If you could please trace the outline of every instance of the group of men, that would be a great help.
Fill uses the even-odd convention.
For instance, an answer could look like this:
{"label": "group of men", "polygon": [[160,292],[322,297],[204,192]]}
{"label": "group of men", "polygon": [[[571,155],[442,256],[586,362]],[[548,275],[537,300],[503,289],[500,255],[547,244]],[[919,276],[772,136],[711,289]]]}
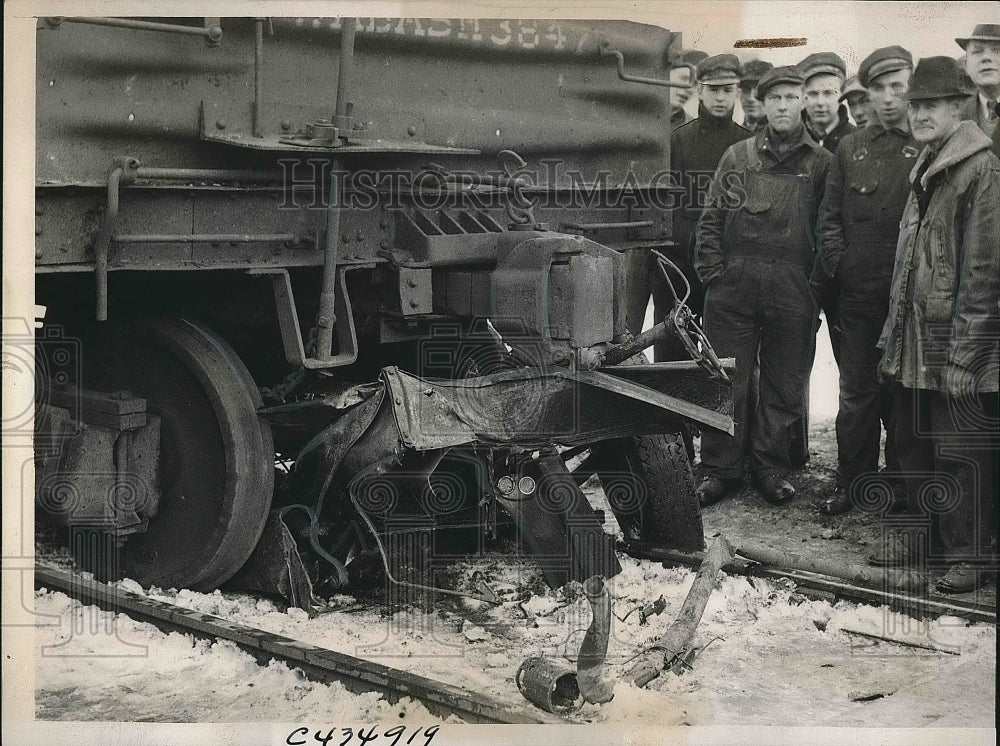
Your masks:
{"label": "group of men", "polygon": [[[937,587],[954,593],[976,589],[995,557],[994,526],[1000,344],[1000,24],[979,24],[970,36],[956,39],[966,56],[914,58],[901,46],[887,46],[869,53],[850,82],[843,59],[831,52],[812,54],[795,66],[775,67],[757,60],[743,65],[734,54],[697,58],[698,117],[685,123],[682,108],[672,116],[671,168],[687,179],[714,172],[705,195],[675,213],[673,260],[686,274],[694,290],[690,302],[717,354],[737,359],[733,383],[735,437],[704,431],[700,445],[704,476],[696,491],[702,504],[714,503],[741,489],[746,473],[767,503],[781,505],[796,494],[787,476],[809,456],[801,446],[820,309],[825,318],[840,376],[837,483],[817,507],[832,516],[872,502],[871,489],[898,496],[899,527],[870,559],[874,564],[906,563],[920,553],[941,553],[947,568]],[[665,316],[674,300],[657,272],[650,276],[656,316]],[[886,472],[878,473],[881,427],[886,428]],[[657,361],[676,357],[676,350],[662,344],[654,352]],[[912,526],[925,526],[932,546],[922,546]],[[745,115],[743,126],[732,121],[737,98]]]}

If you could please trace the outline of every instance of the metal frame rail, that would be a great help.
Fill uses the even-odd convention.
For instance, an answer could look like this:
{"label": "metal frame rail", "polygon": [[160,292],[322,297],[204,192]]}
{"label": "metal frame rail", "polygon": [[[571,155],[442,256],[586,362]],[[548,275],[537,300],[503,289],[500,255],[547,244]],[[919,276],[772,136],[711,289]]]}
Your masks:
{"label": "metal frame rail", "polygon": [[97,606],[107,611],[126,614],[136,620],[150,623],[164,631],[180,631],[208,639],[223,639],[231,641],[263,663],[276,658],[302,671],[308,679],[322,683],[341,682],[350,692],[377,691],[392,702],[407,696],[419,700],[436,716],[445,717],[453,714],[472,724],[526,724],[567,723],[563,719],[531,708],[505,703],[479,693],[469,692],[452,685],[415,674],[337,652],[157,600],[148,598],[99,582],[87,579],[71,571],[35,565],[35,586],[61,591],[84,604]]}

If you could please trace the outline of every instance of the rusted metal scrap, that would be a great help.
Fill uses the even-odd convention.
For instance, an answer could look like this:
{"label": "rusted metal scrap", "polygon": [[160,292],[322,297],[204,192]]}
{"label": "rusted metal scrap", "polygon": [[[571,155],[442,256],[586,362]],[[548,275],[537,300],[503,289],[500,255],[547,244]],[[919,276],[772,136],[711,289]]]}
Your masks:
{"label": "rusted metal scrap", "polygon": [[517,670],[515,680],[519,689],[528,700],[542,709],[555,714],[566,714],[577,710],[582,705],[577,675],[569,669],[548,659],[537,655],[526,659]]}
{"label": "rusted metal scrap", "polygon": [[762,545],[752,544],[742,541],[735,552],[743,557],[766,566],[793,569],[827,575],[874,588],[889,588],[906,591],[917,591],[926,589],[928,582],[927,576],[914,570],[899,568],[878,568],[812,557],[808,557]]}
{"label": "rusted metal scrap", "polygon": [[734,549],[724,537],[718,536],[709,548],[674,623],[652,648],[642,654],[630,673],[636,685],[643,687],[660,675],[661,670],[669,669],[680,661],[685,661],[690,642],[700,621],[721,569],[734,559]]}
{"label": "rusted metal scrap", "polygon": [[558,663],[539,656],[528,657],[520,666],[515,677],[518,688],[527,699],[539,707],[553,713],[569,713],[579,708],[584,701],[594,704],[608,703],[613,697],[613,686],[602,677],[610,637],[611,599],[603,577],[595,574],[583,583],[584,593],[591,606],[592,618],[581,645],[577,658],[576,674]]}
{"label": "rusted metal scrap", "polygon": [[585,701],[596,704],[608,702],[613,699],[613,686],[603,679],[602,675],[609,642],[611,614],[611,599],[603,577],[593,576],[584,583],[584,592],[591,606],[592,612],[592,619],[581,645],[577,660],[577,676],[579,690]]}

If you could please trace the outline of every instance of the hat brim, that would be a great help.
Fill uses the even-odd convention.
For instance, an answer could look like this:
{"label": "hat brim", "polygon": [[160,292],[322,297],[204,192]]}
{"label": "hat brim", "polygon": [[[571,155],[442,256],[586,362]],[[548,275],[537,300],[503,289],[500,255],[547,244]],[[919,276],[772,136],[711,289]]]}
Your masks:
{"label": "hat brim", "polygon": [[821,65],[809,69],[808,72],[803,73],[803,79],[806,81],[817,75],[826,74],[835,75],[842,79],[846,77],[844,71],[833,65]]}
{"label": "hat brim", "polygon": [[957,98],[967,98],[975,94],[968,92],[918,92],[916,93],[908,93],[903,100],[910,101],[931,100]]}
{"label": "hat brim", "polygon": [[857,89],[842,93],[838,100],[840,102],[850,101],[848,100],[853,96],[864,96],[865,98],[869,98],[868,94],[866,90],[860,90]]}
{"label": "hat brim", "polygon": [[770,91],[780,85],[789,85],[801,88],[803,84],[802,80],[786,79],[781,79],[768,83],[765,87],[757,86],[756,98],[763,102]]}
{"label": "hat brim", "polygon": [[964,51],[970,41],[980,41],[989,42],[997,44],[1000,44],[1000,37],[974,36],[966,38],[956,38],[955,41]]}
{"label": "hat brim", "polygon": [[905,61],[902,60],[898,61],[885,61],[881,63],[876,63],[870,70],[866,72],[865,80],[862,84],[867,88],[876,78],[889,73],[897,72],[901,70],[913,70],[913,65]]}
{"label": "hat brim", "polygon": [[721,85],[736,84],[740,82],[740,80],[735,74],[718,74],[714,75],[710,75],[704,78],[699,78],[697,82],[700,84],[709,85]]}

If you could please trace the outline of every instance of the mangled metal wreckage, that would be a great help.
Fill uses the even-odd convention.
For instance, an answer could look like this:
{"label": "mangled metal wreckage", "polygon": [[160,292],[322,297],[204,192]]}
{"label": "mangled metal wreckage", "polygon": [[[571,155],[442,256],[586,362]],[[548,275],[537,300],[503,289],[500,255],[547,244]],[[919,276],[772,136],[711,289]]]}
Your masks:
{"label": "mangled metal wreckage", "polygon": [[[510,523],[552,586],[619,572],[612,541],[579,485],[596,472],[626,539],[694,551],[704,544],[684,434],[692,427],[732,431],[728,362],[717,360],[684,306],[683,281],[664,260],[658,264],[678,288],[674,312],[636,340],[625,326],[633,260],[670,246],[669,130],[668,71],[681,46],[678,34],[628,23],[391,19],[155,19],[61,18],[38,21],[36,296],[48,311],[36,347],[40,383],[35,422],[37,516],[64,530],[97,538],[83,543],[140,583],[211,590],[226,583],[277,591],[307,608],[314,591],[346,589],[373,555],[391,580],[421,586],[440,562],[489,546]],[[651,365],[636,355],[663,335],[679,336],[692,359]]]}

